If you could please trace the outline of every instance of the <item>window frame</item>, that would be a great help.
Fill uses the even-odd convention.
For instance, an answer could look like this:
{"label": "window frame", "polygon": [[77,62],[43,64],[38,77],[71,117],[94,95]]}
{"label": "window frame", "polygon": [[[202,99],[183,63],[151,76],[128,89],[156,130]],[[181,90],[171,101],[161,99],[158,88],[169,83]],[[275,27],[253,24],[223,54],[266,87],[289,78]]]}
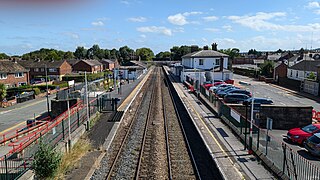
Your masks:
{"label": "window frame", "polygon": [[0,80],[3,80],[8,78],[8,74],[6,73],[0,73]]}

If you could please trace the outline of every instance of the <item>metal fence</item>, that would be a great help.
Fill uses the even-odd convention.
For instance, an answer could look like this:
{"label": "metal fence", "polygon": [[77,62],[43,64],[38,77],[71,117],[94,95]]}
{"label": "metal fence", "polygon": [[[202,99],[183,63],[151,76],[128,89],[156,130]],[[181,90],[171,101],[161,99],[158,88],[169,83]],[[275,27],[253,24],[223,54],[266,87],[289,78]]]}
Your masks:
{"label": "metal fence", "polygon": [[[271,162],[266,164],[274,166],[272,169],[276,168],[276,171],[280,172],[279,176],[285,177],[289,179],[300,180],[315,180],[320,179],[320,168],[303,157],[296,151],[292,149],[287,145],[283,142],[277,141],[275,137],[267,133],[266,129],[262,129],[255,125],[253,125],[252,145],[252,149],[262,160]],[[250,121],[235,110],[226,104],[211,92],[201,86],[201,90],[200,92],[205,98],[211,102],[213,107],[224,122],[242,139],[244,143],[244,147],[248,148],[250,144],[249,131]],[[250,115],[250,106],[247,110],[249,117]],[[234,118],[239,117],[241,118]]]}
{"label": "metal fence", "polygon": [[[42,142],[43,142],[54,147],[60,142],[67,140],[69,137],[69,128],[71,133],[73,132],[79,127],[87,122],[87,106],[80,101],[70,108],[70,129],[69,126],[69,120],[68,111],[66,111],[51,121],[46,122],[46,123],[35,131],[30,132],[29,134],[19,138],[23,138],[25,139],[20,139],[20,143],[15,145],[8,155],[0,157],[0,180],[7,180],[16,179],[31,167],[33,156],[38,149],[40,138]],[[90,98],[90,103],[88,104],[89,112],[89,117],[93,116],[97,111],[102,110],[99,106],[99,99],[104,96],[98,97],[96,98]]]}

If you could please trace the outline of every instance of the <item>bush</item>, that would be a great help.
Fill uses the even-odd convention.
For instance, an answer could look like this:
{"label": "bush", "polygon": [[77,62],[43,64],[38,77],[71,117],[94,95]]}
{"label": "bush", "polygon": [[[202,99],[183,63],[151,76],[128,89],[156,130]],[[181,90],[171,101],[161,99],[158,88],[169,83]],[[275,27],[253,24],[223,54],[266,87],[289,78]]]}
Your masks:
{"label": "bush", "polygon": [[35,93],[35,95],[37,95],[41,93],[40,89],[38,88],[33,88],[33,89]]}
{"label": "bush", "polygon": [[37,177],[41,179],[45,179],[54,176],[60,163],[61,159],[61,155],[53,150],[53,148],[45,144],[40,141],[39,148],[37,152],[35,154],[34,159],[32,163],[32,168],[34,171]]}

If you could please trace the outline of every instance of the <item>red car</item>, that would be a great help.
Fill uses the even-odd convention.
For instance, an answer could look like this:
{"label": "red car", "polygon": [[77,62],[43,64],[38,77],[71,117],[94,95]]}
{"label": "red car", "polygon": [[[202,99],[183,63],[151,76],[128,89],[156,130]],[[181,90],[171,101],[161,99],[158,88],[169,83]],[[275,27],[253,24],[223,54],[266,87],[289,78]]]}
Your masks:
{"label": "red car", "polygon": [[301,144],[302,145],[305,140],[310,137],[314,134],[320,132],[320,124],[311,124],[302,128],[294,128],[289,130],[287,134],[287,139],[295,143]]}
{"label": "red car", "polygon": [[227,84],[224,82],[216,82],[212,84],[204,84],[204,86],[207,90],[208,89],[213,86],[216,86],[222,84]]}

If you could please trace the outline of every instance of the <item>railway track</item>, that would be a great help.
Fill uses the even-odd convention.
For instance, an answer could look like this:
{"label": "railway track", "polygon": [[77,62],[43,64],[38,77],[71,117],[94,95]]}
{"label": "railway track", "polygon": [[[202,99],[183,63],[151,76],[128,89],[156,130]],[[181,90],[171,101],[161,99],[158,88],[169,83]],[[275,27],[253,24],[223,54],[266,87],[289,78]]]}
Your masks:
{"label": "railway track", "polygon": [[189,144],[188,139],[183,129],[178,111],[170,93],[165,77],[161,68],[157,66],[154,70],[144,88],[144,91],[140,95],[141,102],[136,102],[136,107],[132,108],[132,111],[123,123],[123,127],[119,129],[112,145],[106,156],[105,164],[101,164],[99,170],[91,179],[182,179],[201,179]]}

